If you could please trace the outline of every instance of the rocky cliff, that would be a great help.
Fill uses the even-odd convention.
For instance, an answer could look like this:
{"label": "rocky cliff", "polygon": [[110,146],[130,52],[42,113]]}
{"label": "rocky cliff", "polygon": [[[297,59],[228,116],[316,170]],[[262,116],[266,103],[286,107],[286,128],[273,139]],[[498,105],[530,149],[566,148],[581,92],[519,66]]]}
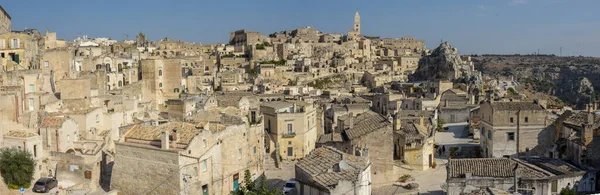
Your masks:
{"label": "rocky cliff", "polygon": [[564,57],[537,55],[488,55],[484,56],[473,56],[474,65],[485,74],[495,76],[510,76],[514,78],[529,89],[558,97],[568,105],[580,108],[584,108],[585,104],[600,100],[600,91],[594,89],[600,89],[600,58],[584,57]]}
{"label": "rocky cliff", "polygon": [[466,83],[481,83],[481,74],[477,71],[475,71],[473,66],[463,62],[457,49],[452,46],[447,42],[445,42],[440,44],[440,46],[433,50],[431,54],[422,58],[419,62],[418,67],[414,74],[410,75],[409,78],[411,81],[432,80],[448,80]]}

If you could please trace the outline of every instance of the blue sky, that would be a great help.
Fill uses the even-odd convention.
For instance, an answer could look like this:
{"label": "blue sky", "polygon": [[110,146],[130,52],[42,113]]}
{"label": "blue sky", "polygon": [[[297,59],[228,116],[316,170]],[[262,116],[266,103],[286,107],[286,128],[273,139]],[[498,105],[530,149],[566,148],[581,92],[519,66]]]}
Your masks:
{"label": "blue sky", "polygon": [[108,0],[84,1],[66,0],[53,1],[41,0],[5,0],[0,3],[12,18],[13,29],[35,28],[41,31],[47,29],[58,32],[59,38],[72,40],[80,33],[93,37],[109,37],[119,40],[125,39],[124,33],[128,33],[130,39],[141,31],[145,32],[152,41],[165,37],[192,42],[211,43],[223,43],[228,41],[229,32],[239,29],[246,29],[267,34],[277,31],[292,29],[309,25],[323,32],[332,32],[345,33],[352,27],[354,12],[358,8],[361,15],[362,34],[373,36],[390,37],[412,36],[426,41],[428,48],[433,48],[440,44],[440,40],[448,41],[464,54],[501,53],[520,53],[524,54],[537,52],[558,54],[562,45],[564,55],[600,56],[600,0],[391,0],[387,1],[377,0],[302,0],[298,1],[282,0],[214,0],[210,1],[198,0]]}

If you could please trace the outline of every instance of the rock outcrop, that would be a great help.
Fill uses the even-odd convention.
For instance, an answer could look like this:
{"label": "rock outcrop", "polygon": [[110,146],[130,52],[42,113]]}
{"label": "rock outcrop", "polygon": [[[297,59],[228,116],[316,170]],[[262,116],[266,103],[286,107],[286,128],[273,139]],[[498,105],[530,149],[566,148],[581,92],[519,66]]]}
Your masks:
{"label": "rock outcrop", "polygon": [[428,80],[448,80],[466,83],[469,84],[476,84],[481,83],[481,73],[474,70],[474,66],[463,61],[457,49],[452,46],[447,42],[444,42],[428,56],[423,57],[420,61],[417,69],[414,74],[410,75],[409,78],[411,81]]}
{"label": "rock outcrop", "polygon": [[600,58],[567,56],[563,57],[548,55],[487,55],[472,57],[476,67],[486,75],[490,75],[512,77],[528,89],[557,97],[569,106],[575,107],[579,109],[584,109],[585,105],[600,100],[600,83]]}

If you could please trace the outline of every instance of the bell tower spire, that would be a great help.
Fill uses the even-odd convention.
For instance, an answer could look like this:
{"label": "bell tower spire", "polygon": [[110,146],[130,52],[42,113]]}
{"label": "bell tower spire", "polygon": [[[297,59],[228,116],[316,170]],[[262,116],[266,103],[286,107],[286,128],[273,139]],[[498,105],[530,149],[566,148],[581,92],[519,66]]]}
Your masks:
{"label": "bell tower spire", "polygon": [[354,18],[354,29],[359,35],[360,33],[361,27],[360,20],[360,16],[357,8],[356,11]]}

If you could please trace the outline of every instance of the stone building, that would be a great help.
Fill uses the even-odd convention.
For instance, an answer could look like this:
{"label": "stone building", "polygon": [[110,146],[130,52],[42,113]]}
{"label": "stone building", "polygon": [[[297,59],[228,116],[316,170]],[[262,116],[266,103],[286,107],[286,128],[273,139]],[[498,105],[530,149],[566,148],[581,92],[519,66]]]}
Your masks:
{"label": "stone building", "polygon": [[41,136],[43,144],[43,149],[47,151],[61,152],[65,153],[68,152],[73,153],[75,148],[74,142],[78,142],[80,138],[79,134],[78,125],[73,119],[65,117],[47,117],[42,120],[39,128],[39,132]]}
{"label": "stone building", "polygon": [[27,152],[31,154],[31,156],[34,160],[38,166],[34,166],[34,172],[33,177],[37,178],[41,176],[40,172],[43,168],[42,169],[41,161],[45,158],[44,151],[42,144],[42,140],[41,136],[35,133],[30,132],[26,130],[11,130],[1,136],[3,136],[3,145],[0,145],[0,147],[7,148],[16,148]]}
{"label": "stone building", "polygon": [[258,32],[253,32],[242,29],[243,30],[238,30],[230,33],[230,37],[229,42],[230,45],[239,46],[257,45],[258,43],[269,42],[269,38],[266,36]]}
{"label": "stone building", "polygon": [[548,127],[554,122],[549,120],[549,113],[541,105],[536,102],[485,102],[480,105],[479,113],[481,120],[481,128],[480,145],[483,152],[483,156],[499,158],[505,156],[514,156],[518,153],[523,154],[529,151],[531,155],[548,156],[550,150],[553,146],[554,136],[554,130]]}
{"label": "stone building", "polygon": [[328,194],[332,195],[355,194],[367,195],[371,193],[371,172],[370,174],[371,165],[367,157],[356,156],[342,152],[332,147],[322,147],[314,150],[308,155],[297,163],[295,169],[296,180],[300,185],[298,190],[298,194]]}
{"label": "stone building", "polygon": [[8,33],[0,34],[0,58],[3,70],[40,69],[40,59],[43,52],[43,37],[40,32],[34,29],[28,29],[21,31],[13,31]]}
{"label": "stone building", "polygon": [[354,18],[354,22],[353,27],[352,29],[348,31],[347,40],[350,41],[354,41],[358,40],[361,34],[361,29],[360,16],[358,12],[358,10],[357,9]]}
{"label": "stone building", "polygon": [[477,159],[450,159],[447,165],[447,177],[446,181],[447,187],[446,191],[449,195],[470,194],[475,194],[490,187],[495,188],[509,192],[516,193],[515,188],[515,181],[517,182],[518,192],[522,194],[545,195],[558,194],[562,189],[569,188],[581,193],[595,191],[596,185],[594,184],[596,177],[595,173],[580,169],[564,161],[557,159],[533,158],[526,159],[504,158],[479,158]]}
{"label": "stone building", "polygon": [[429,121],[425,124],[425,120],[431,120],[428,118],[426,119],[422,116],[420,116],[419,123],[415,123],[411,121],[403,121],[401,116],[397,116],[394,120],[394,159],[400,160],[410,167],[416,170],[425,170],[433,166],[435,162],[434,153],[435,132],[431,125],[434,122]]}
{"label": "stone building", "polygon": [[440,119],[447,123],[468,122],[471,112],[479,106],[475,103],[475,99],[473,95],[469,95],[459,90],[447,90],[441,94],[440,102],[439,107],[439,115]]}
{"label": "stone building", "polygon": [[313,104],[302,101],[277,101],[262,103],[260,109],[264,116],[265,128],[268,133],[268,152],[274,152],[278,155],[280,155],[282,159],[289,160],[299,159],[304,157],[315,148],[315,143],[317,140],[317,132],[316,109]]}
{"label": "stone building", "polygon": [[344,152],[361,156],[368,155],[369,159],[372,164],[371,171],[372,184],[376,187],[384,185],[392,181],[394,177],[393,164],[393,147],[394,149],[393,131],[391,122],[382,115],[376,113],[371,111],[368,111],[358,115],[350,117],[346,120],[339,120],[338,129],[344,129],[341,132],[342,142],[332,141],[319,144],[332,146]]}
{"label": "stone building", "polygon": [[[255,179],[263,173],[261,149],[261,129],[251,128],[239,117],[217,115],[212,117],[222,117],[219,122],[196,122],[195,124],[182,122],[171,122],[159,125],[135,125],[127,129],[122,142],[116,144],[115,164],[113,170],[111,189],[116,189],[123,194],[228,194],[232,191],[238,190],[244,177],[244,171],[249,170],[252,175],[251,179]],[[157,185],[156,181],[165,181]]]}
{"label": "stone building", "polygon": [[67,46],[67,44],[65,40],[61,39],[57,39],[57,35],[56,32],[51,32],[48,30],[46,30],[43,41],[44,41],[44,49],[49,50],[47,49],[63,48]]}
{"label": "stone building", "polygon": [[149,102],[157,108],[169,99],[174,99],[178,98],[181,92],[183,75],[182,74],[182,66],[179,60],[175,59],[149,59],[140,61],[141,75],[143,84],[142,91],[142,102]]}
{"label": "stone building", "polygon": [[2,6],[0,6],[0,34],[8,33],[11,32],[11,19],[10,15],[6,12]]}
{"label": "stone building", "polygon": [[424,52],[426,48],[424,40],[416,40],[415,38],[411,37],[403,37],[399,39],[397,38],[386,38],[382,39],[383,45],[387,47],[397,48],[410,49],[414,51],[419,53]]}
{"label": "stone building", "polygon": [[55,48],[53,49],[46,49],[41,57],[40,62],[40,67],[43,71],[48,73],[52,72],[54,77],[53,80],[58,81],[68,76],[73,65],[74,52],[73,52],[68,48]]}
{"label": "stone building", "polygon": [[[324,123],[324,133],[328,134],[329,133],[333,133],[337,126],[338,121],[339,117],[346,116],[354,116],[360,114],[369,110],[369,104],[334,104],[323,113],[325,118]],[[336,132],[339,133],[341,132]]]}
{"label": "stone building", "polygon": [[149,46],[148,41],[145,34],[142,32],[140,32],[136,37],[136,43],[137,47],[147,47]]}
{"label": "stone building", "polygon": [[597,152],[600,151],[600,115],[597,114],[589,110],[585,111],[567,111],[557,120],[556,131],[556,150],[551,157],[569,159],[576,164],[582,166],[591,166],[595,168],[600,168],[600,154]]}

